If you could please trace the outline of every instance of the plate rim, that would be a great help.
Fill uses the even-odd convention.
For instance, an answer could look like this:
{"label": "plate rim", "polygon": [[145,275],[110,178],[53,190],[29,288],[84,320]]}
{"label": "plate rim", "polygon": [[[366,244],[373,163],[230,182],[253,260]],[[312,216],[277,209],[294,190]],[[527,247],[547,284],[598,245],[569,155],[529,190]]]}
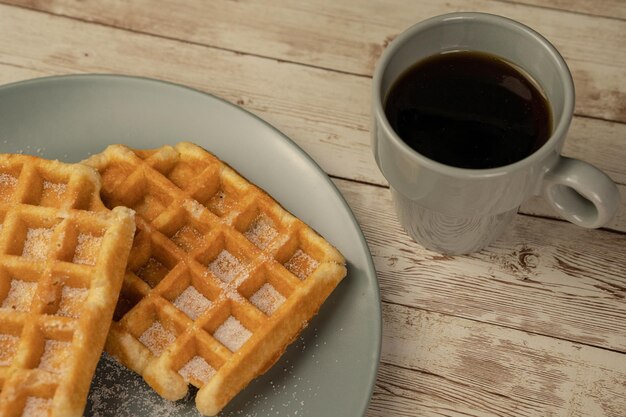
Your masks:
{"label": "plate rim", "polygon": [[371,402],[381,361],[382,341],[382,302],[377,274],[374,264],[372,255],[360,225],[345,198],[330,177],[314,159],[292,139],[276,127],[251,111],[231,102],[224,98],[198,88],[171,81],[144,76],[108,73],[83,73],[79,74],[62,74],[45,76],[16,81],[0,85],[0,98],[5,91],[23,87],[31,87],[40,84],[63,82],[71,82],[75,80],[99,80],[115,82],[120,80],[165,86],[170,88],[186,90],[191,93],[200,95],[217,101],[233,110],[238,111],[260,123],[273,132],[281,141],[289,146],[307,162],[321,178],[329,189],[338,199],[349,218],[359,240],[366,262],[366,274],[371,285],[376,301],[372,306],[376,320],[373,337],[376,341],[373,355],[375,359],[369,379],[367,397],[362,403],[360,411],[361,416],[365,415]]}

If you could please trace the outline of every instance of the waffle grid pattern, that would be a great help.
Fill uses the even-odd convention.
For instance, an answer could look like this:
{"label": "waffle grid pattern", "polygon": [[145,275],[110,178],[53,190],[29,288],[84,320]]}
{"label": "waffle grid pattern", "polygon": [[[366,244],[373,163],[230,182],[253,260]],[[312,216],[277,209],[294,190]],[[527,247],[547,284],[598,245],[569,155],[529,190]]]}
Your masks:
{"label": "waffle grid pattern", "polygon": [[92,376],[105,341],[106,330],[101,323],[112,315],[121,285],[126,258],[130,250],[134,231],[133,213],[123,207],[111,212],[104,207],[99,196],[100,179],[93,169],[21,155],[0,155],[0,415],[6,417],[60,417],[81,416]]}
{"label": "waffle grid pattern", "polygon": [[181,399],[187,392],[189,382],[200,389],[196,397],[197,408],[205,415],[214,415],[251,380],[271,366],[319,308],[323,301],[345,275],[344,260],[340,253],[302,222],[283,209],[270,197],[211,154],[193,144],[181,143],[174,148],[166,147],[150,151],[136,151],[115,144],[85,162],[99,170],[103,179],[103,198],[108,207],[127,206],[137,211],[137,233],[131,253],[118,308],[107,342],[107,350],[139,374],[162,396],[171,400]]}

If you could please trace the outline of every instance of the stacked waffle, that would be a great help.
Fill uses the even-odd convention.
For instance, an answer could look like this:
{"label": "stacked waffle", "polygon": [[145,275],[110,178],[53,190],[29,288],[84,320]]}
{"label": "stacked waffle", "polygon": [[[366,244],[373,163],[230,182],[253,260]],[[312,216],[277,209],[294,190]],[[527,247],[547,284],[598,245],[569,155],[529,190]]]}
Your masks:
{"label": "stacked waffle", "polygon": [[0,155],[0,415],[8,417],[31,416],[69,417],[82,415],[90,382],[105,341],[107,329],[115,307],[135,229],[132,210],[121,207],[108,211],[99,198],[100,178],[94,170],[85,166],[65,164],[22,155]]}
{"label": "stacked waffle", "polygon": [[[106,206],[115,212],[135,210],[137,231],[127,263],[121,291],[106,344],[106,350],[139,374],[164,398],[175,400],[184,397],[190,383],[199,388],[195,403],[202,414],[215,415],[247,384],[270,367],[316,312],[327,297],[345,275],[344,259],[339,252],[301,221],[290,214],[263,191],[249,182],[213,155],[189,142],[148,151],[133,150],[121,145],[114,145],[83,162],[98,171],[102,179],[102,197]],[[53,232],[51,266],[59,259],[66,261],[72,244],[64,243],[64,228]],[[13,363],[6,369],[0,367],[0,381],[9,381],[13,371],[22,365],[0,356],[0,361]],[[6,339],[27,334],[17,323],[0,328]],[[23,409],[28,403],[23,395],[7,393],[5,382],[0,397],[0,408],[6,403],[5,397],[13,396]],[[27,233],[13,225],[0,235],[0,250],[9,237]],[[48,317],[50,312],[33,304],[31,314]],[[82,233],[74,232],[69,239],[77,243]],[[63,341],[73,340],[69,332]],[[23,362],[32,367],[33,360]]]}

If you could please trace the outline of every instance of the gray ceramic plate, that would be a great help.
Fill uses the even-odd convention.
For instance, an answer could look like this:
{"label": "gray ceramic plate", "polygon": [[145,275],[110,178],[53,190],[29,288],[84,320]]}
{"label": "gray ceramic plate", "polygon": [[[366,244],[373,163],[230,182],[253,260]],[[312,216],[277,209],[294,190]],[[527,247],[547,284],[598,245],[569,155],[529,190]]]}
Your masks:
{"label": "gray ceramic plate", "polygon": [[[377,281],[370,254],[361,231],[344,199],[323,171],[294,143],[268,124],[234,105],[195,90],[159,81],[119,76],[84,75],[37,79],[0,87],[0,153],[21,152],[75,163],[113,143],[122,143],[139,148],[152,148],[185,140],[195,142],[216,154],[253,182],[265,189],[289,210],[309,224],[338,248],[348,260],[348,275],[323,306],[308,328],[271,370],[253,382],[230,403],[221,416],[364,416],[374,385],[380,352],[381,332],[380,302]],[[175,404],[162,400],[138,377],[104,354],[99,364],[89,395],[85,416],[197,416],[192,394]]]}

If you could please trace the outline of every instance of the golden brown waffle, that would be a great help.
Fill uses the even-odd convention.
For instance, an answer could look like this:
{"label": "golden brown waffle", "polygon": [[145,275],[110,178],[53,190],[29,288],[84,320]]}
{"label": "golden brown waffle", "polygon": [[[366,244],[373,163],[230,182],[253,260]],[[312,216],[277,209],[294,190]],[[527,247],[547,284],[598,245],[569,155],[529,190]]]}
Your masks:
{"label": "golden brown waffle", "polygon": [[102,154],[91,157],[85,163],[98,169],[103,179],[103,198],[108,207],[123,205],[136,210],[138,231],[131,254],[117,312],[105,348],[124,364],[140,374],[163,397],[172,400],[180,399],[187,393],[189,382],[199,388],[195,404],[204,415],[215,415],[254,378],[267,370],[279,357],[345,275],[344,259],[339,252],[301,221],[291,215],[262,190],[251,184],[210,153],[190,143],[181,143],[176,146],[147,151],[132,150],[120,145],[109,146]]}
{"label": "golden brown waffle", "polygon": [[90,383],[105,342],[107,331],[118,297],[135,229],[133,211],[122,207],[109,212],[99,198],[100,178],[93,169],[79,165],[71,165],[24,155],[0,155],[0,417],[63,417],[82,416]]}

